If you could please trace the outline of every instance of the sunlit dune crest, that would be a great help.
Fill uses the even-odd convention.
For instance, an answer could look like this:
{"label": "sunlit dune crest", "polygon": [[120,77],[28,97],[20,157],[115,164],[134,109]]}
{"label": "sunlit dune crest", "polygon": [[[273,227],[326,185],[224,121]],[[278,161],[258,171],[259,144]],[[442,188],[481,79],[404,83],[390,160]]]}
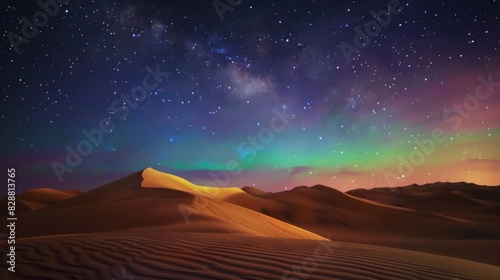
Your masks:
{"label": "sunlit dune crest", "polygon": [[146,168],[142,173],[143,180],[141,184],[142,188],[162,188],[173,189],[186,192],[197,195],[204,195],[221,199],[224,199],[228,197],[237,194],[244,192],[240,189],[235,187],[229,188],[222,188],[202,186],[196,185],[190,182],[183,178],[170,174],[161,172],[156,170],[152,168]]}

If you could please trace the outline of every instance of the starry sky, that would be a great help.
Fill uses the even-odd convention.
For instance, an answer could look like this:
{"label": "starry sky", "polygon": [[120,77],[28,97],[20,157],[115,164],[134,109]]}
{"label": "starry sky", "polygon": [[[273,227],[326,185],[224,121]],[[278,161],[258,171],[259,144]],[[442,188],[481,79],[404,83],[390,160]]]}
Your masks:
{"label": "starry sky", "polygon": [[[87,190],[148,167],[178,175],[199,184],[225,186],[254,186],[267,191],[279,191],[301,185],[324,184],[341,190],[445,181],[464,181],[488,185],[500,185],[500,7],[497,1],[362,1],[226,1],[133,1],[62,1],[57,7],[48,5],[45,18],[37,1],[4,1],[1,10],[2,32],[0,82],[2,94],[0,116],[1,132],[0,151],[2,169],[15,166],[19,192],[38,187]],[[29,22],[37,21],[37,33],[28,25],[23,36],[24,17]]]}

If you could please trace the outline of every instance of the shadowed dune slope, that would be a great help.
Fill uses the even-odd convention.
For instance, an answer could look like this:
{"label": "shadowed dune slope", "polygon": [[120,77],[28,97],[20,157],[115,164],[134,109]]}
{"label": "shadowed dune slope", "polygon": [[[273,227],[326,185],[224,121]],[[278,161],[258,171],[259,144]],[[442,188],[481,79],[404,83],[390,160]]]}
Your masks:
{"label": "shadowed dune slope", "polygon": [[361,189],[348,191],[347,193],[355,196],[386,204],[424,211],[454,213],[492,214],[497,215],[500,211],[500,186],[495,187],[481,186],[473,184],[460,182],[462,183],[437,183],[421,185],[410,185],[405,187],[389,188]]}
{"label": "shadowed dune slope", "polygon": [[[18,213],[41,209],[53,204],[60,202],[82,193],[81,191],[62,190],[58,190],[49,188],[36,188],[30,190],[27,192],[16,197],[16,212]],[[0,198],[0,205],[7,205],[8,200],[7,196]],[[2,207],[0,215],[7,215],[7,208]]]}
{"label": "shadowed dune slope", "polygon": [[353,196],[328,187],[319,185],[311,187],[299,187],[289,191],[274,193],[257,194],[253,191],[237,194],[227,198],[226,201],[254,210],[326,236],[330,232],[338,230],[345,231],[345,230],[383,235],[392,235],[400,237],[478,239],[500,238],[500,232],[492,231],[490,227],[484,228],[485,224],[433,213],[408,209],[379,203]]}
{"label": "shadowed dune slope", "polygon": [[28,205],[33,210],[37,210],[46,207],[50,205],[55,204],[68,199],[72,197],[76,196],[82,193],[81,191],[59,190],[48,188],[37,188],[33,189],[18,197],[17,196],[17,200],[21,201]]}

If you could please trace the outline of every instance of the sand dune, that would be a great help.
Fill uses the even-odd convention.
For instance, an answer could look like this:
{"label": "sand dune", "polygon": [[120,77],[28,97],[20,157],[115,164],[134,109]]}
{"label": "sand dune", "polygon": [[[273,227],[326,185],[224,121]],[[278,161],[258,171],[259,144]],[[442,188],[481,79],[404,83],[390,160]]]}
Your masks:
{"label": "sand dune", "polygon": [[82,193],[81,191],[74,191],[58,190],[47,188],[36,188],[38,189],[33,189],[18,197],[17,198],[18,201],[21,201],[27,205],[33,210],[41,209],[48,206],[65,200]]}
{"label": "sand dune", "polygon": [[[236,205],[219,200],[206,194],[212,194],[207,187],[198,187],[181,178],[149,169],[136,173],[117,181],[49,206],[34,212],[19,213],[18,232],[20,237],[114,231],[135,228],[164,226],[169,231],[199,232],[210,228],[210,232],[222,232],[248,234],[258,236],[290,238],[324,239],[323,237],[270,217]],[[222,196],[226,196],[225,191],[234,193],[235,189],[229,189],[218,192]]]}
{"label": "sand dune", "polygon": [[[20,196],[19,207],[26,207],[26,211],[18,213],[17,234],[17,274],[6,274],[5,269],[0,270],[0,279],[135,279],[212,279],[498,279],[500,267],[472,261],[476,260],[498,265],[500,258],[496,249],[500,246],[499,229],[495,224],[499,216],[490,212],[496,207],[497,195],[492,191],[465,186],[458,187],[448,186],[420,189],[414,186],[393,190],[387,189],[361,190],[345,193],[323,186],[299,187],[287,192],[269,193],[251,187],[218,189],[194,184],[182,178],[149,168],[85,193],[63,192],[47,189],[38,189]],[[431,254],[391,248],[396,247],[435,253]],[[6,266],[6,255],[0,256],[1,266]],[[456,210],[457,207],[471,207],[471,211]],[[0,244],[2,251],[8,246],[4,239]],[[447,202],[447,206],[436,205],[441,199]]]}
{"label": "sand dune", "polygon": [[[388,200],[374,199],[371,190],[357,190],[371,195],[357,197],[353,192],[344,193],[324,186],[299,187],[289,191],[277,193],[259,193],[252,189],[244,195],[238,194],[225,200],[266,214],[324,236],[333,231],[337,240],[402,248],[464,258],[497,265],[500,264],[500,255],[495,248],[500,246],[500,214],[479,215],[477,210],[466,212],[456,209],[457,203],[445,206],[439,205],[439,200],[425,200],[425,192],[419,195],[419,189],[414,189],[414,205],[426,205],[425,207],[413,209],[405,208],[406,204],[399,203],[399,197],[391,197],[394,203],[384,204]],[[490,200],[486,204],[491,208],[498,196],[490,195],[497,190],[489,187],[476,189],[474,185],[460,186],[447,185],[448,189],[462,192],[467,191],[474,194],[474,199]],[[395,195],[391,187],[380,191],[387,196]],[[434,212],[427,209],[444,209],[448,212]]]}
{"label": "sand dune", "polygon": [[146,168],[142,173],[143,180],[141,184],[142,188],[160,188],[177,190],[197,195],[203,196],[210,197],[223,200],[228,197],[237,194],[244,192],[240,189],[235,187],[229,188],[222,188],[202,186],[196,185],[180,177],[170,174],[165,173],[155,170],[151,168]]}
{"label": "sand dune", "polygon": [[[395,188],[380,188],[369,190],[355,190],[347,192],[351,195],[390,205],[398,206],[419,211],[450,217],[453,217],[465,222],[485,232],[489,232],[488,238],[499,239],[500,233],[500,187],[496,187],[478,186],[473,184],[463,183],[436,183],[419,186],[417,185]],[[473,239],[478,236],[472,234],[466,238]]]}
{"label": "sand dune", "polygon": [[473,184],[463,183],[435,183],[420,186],[416,185],[394,188],[379,188],[367,190],[363,189],[349,191],[346,193],[356,196],[385,204],[399,206],[411,209],[434,212],[480,214],[498,214],[500,209],[500,186],[496,187],[478,186]]}
{"label": "sand dune", "polygon": [[[25,193],[16,197],[16,212],[18,213],[41,209],[53,204],[60,202],[79,194],[83,192],[79,191],[66,191],[47,188],[35,188],[37,189],[32,189]],[[7,197],[0,198],[0,205],[7,205]],[[0,215],[7,215],[7,209],[3,207],[1,208]]]}
{"label": "sand dune", "polygon": [[[360,232],[387,235],[396,235],[400,237],[480,239],[485,238],[500,238],[500,231],[497,232],[482,228],[483,224],[477,224],[472,221],[460,219],[430,212],[409,209],[381,204],[349,195],[328,187],[318,185],[310,188],[301,187],[285,192],[253,195],[249,193],[233,195],[225,200],[282,220],[323,235],[333,230],[350,230]],[[414,225],[426,225],[424,228]]]}

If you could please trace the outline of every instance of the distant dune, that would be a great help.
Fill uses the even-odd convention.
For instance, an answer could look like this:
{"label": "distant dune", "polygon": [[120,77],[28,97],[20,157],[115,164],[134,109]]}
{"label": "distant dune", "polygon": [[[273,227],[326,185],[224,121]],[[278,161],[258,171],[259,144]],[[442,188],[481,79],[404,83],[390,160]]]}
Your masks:
{"label": "distant dune", "polygon": [[481,214],[490,214],[497,215],[500,211],[500,186],[495,187],[483,186],[460,182],[462,183],[437,183],[422,185],[412,185],[404,187],[390,188],[379,188],[367,190],[363,189],[348,191],[347,193],[355,196],[390,205],[399,206],[411,209],[424,211],[441,212],[450,214],[454,213]]}
{"label": "distant dune", "polygon": [[[248,193],[236,194],[225,200],[265,214],[314,231],[327,233],[333,229],[343,230],[348,229],[368,233],[397,235],[403,237],[448,238],[473,239],[500,239],[500,231],[492,231],[488,229],[483,229],[480,224],[476,225],[473,221],[466,221],[431,212],[414,210],[402,207],[388,205],[357,197],[325,186],[318,185],[310,188],[301,187],[285,192],[261,194],[255,195]],[[427,227],[415,227],[414,224],[425,224]],[[437,203],[435,200],[428,203]]]}
{"label": "distant dune", "polygon": [[[225,200],[290,223],[324,236],[331,232],[335,232],[335,240],[379,245],[463,258],[497,265],[500,264],[500,255],[496,248],[500,248],[500,211],[494,211],[500,203],[498,194],[500,188],[479,186],[464,183],[444,184],[439,183],[422,186],[413,186],[406,188],[386,188],[370,190],[357,190],[344,193],[325,186],[299,187],[289,191],[274,193],[259,192],[255,189],[246,187],[246,194],[238,194]],[[469,203],[474,200],[473,205],[482,207],[470,207],[468,212],[464,207],[463,202],[464,198]],[[439,198],[443,199],[442,204]]]}
{"label": "distant dune", "polygon": [[[16,197],[16,211],[17,213],[29,211],[36,210],[46,207],[55,203],[60,202],[79,194],[83,192],[79,191],[67,191],[57,190],[49,188],[35,188],[37,189],[32,189],[25,193]],[[0,205],[7,205],[7,196],[0,199]],[[2,208],[0,215],[7,215],[7,209],[3,207]]]}
{"label": "distant dune", "polygon": [[[325,186],[299,187],[286,192],[270,193],[251,187],[222,189],[196,185],[182,178],[149,168],[84,193],[59,191],[50,189],[36,189],[19,196],[18,206],[25,211],[18,211],[17,232],[17,272],[14,279],[135,279],[211,279],[496,279],[500,273],[500,257],[498,253],[500,232],[496,209],[500,198],[496,189],[463,184],[442,184],[391,189],[356,190],[344,193]],[[6,267],[6,255],[2,254],[0,261]],[[5,240],[0,242],[3,251],[8,246]],[[2,270],[1,280],[11,275]],[[388,247],[406,248],[414,251],[397,249]]]}

